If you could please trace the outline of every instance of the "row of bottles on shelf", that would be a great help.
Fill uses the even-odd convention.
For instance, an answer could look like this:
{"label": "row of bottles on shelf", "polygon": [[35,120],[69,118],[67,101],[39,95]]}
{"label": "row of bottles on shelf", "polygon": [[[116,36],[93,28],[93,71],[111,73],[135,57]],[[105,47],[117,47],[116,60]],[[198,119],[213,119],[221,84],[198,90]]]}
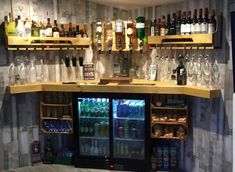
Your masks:
{"label": "row of bottles on shelf", "polygon": [[101,156],[108,156],[109,154],[109,142],[107,140],[93,139],[81,139],[80,142],[80,154],[83,155]]}
{"label": "row of bottles on shelf", "polygon": [[51,23],[50,18],[47,18],[47,24],[45,25],[46,24],[42,22],[38,22],[31,20],[31,21],[27,18],[23,21],[19,15],[14,21],[12,14],[10,13],[9,12],[9,16],[5,16],[4,19],[5,29],[6,35],[10,36],[29,37],[80,37],[88,37],[88,26],[87,24],[83,24],[83,28],[82,29],[80,24],[75,26],[70,22],[67,30],[67,27],[66,29],[64,24],[58,25],[57,20],[54,20],[54,26],[51,25]]}
{"label": "row of bottles on shelf", "polygon": [[128,139],[144,139],[145,136],[144,133],[143,129],[145,125],[144,126],[144,121],[139,121],[125,120],[115,119],[114,122],[114,136],[121,139],[123,138]]}
{"label": "row of bottles on shelf", "polygon": [[178,159],[177,147],[173,146],[169,147],[154,147],[153,150],[151,157],[151,171],[163,170],[176,169],[177,169],[178,165]]}
{"label": "row of bottles on shelf", "polygon": [[215,13],[215,10],[211,10],[210,15],[209,17],[209,12],[208,8],[204,8],[204,18],[203,15],[203,9],[202,8],[198,9],[194,9],[193,13],[193,17],[191,14],[191,11],[181,13],[181,9],[177,13],[173,13],[172,16],[169,13],[167,16],[167,20],[164,14],[161,18],[154,19],[151,23],[151,36],[156,36],[175,35],[196,34],[211,34],[215,32],[217,28],[216,24],[217,24]]}
{"label": "row of bottles on shelf", "polygon": [[72,116],[71,111],[71,107],[69,106],[63,106],[65,107],[60,106],[54,107],[48,106],[44,106],[42,107],[43,111],[43,117],[61,118],[70,118],[72,117],[71,114]]}
{"label": "row of bottles on shelf", "polygon": [[134,118],[143,119],[145,115],[145,102],[142,100],[114,100],[114,115],[116,112],[116,116],[120,118]]}
{"label": "row of bottles on shelf", "polygon": [[219,66],[217,60],[209,56],[209,54],[205,54],[203,55],[199,53],[197,54],[187,54],[184,56],[180,54],[178,57],[172,56],[170,50],[169,54],[159,57],[156,49],[153,49],[151,55],[151,60],[148,71],[149,71],[148,78],[150,80],[169,81],[177,83],[179,85],[186,85],[202,86],[208,88],[220,88],[220,75]]}
{"label": "row of bottles on shelf", "polygon": [[119,141],[115,141],[114,144],[114,155],[121,158],[128,158],[139,159],[143,159],[145,155],[145,150],[144,143],[142,142],[135,142]]}
{"label": "row of bottles on shelf", "polygon": [[152,126],[152,135],[153,133],[154,137],[159,138],[174,138],[183,139],[185,138],[187,134],[186,127],[179,125],[162,125],[156,124]]}
{"label": "row of bottles on shelf", "polygon": [[79,100],[80,102],[80,117],[109,117],[109,99],[105,98],[84,98]]}
{"label": "row of bottles on shelf", "polygon": [[126,44],[128,46],[130,50],[139,48],[142,49],[144,44],[146,44],[147,38],[146,40],[145,29],[145,17],[140,17],[136,18],[136,20],[129,19],[126,21],[119,19],[115,21],[107,20],[109,21],[104,22],[103,23],[101,19],[99,19],[95,22],[95,26],[94,37],[97,47],[99,51],[103,49],[107,51],[111,51],[114,44],[116,49],[121,51],[122,50],[126,48]]}
{"label": "row of bottles on shelf", "polygon": [[43,92],[42,95],[42,99],[43,103],[48,104],[68,104],[72,102],[72,95],[71,93],[61,92]]}
{"label": "row of bottles on shelf", "polygon": [[169,111],[165,110],[167,111],[156,112],[152,112],[152,121],[155,122],[177,122],[186,123],[187,119],[187,116],[184,111],[183,114],[179,113],[179,112],[177,109],[176,111],[168,110]]}
{"label": "row of bottles on shelf", "polygon": [[46,119],[42,121],[42,129],[46,131],[47,132],[52,132],[50,133],[57,132],[62,132],[71,133],[73,131],[72,122],[73,121],[65,120],[48,120]]}
{"label": "row of bottles on shelf", "polygon": [[84,118],[80,119],[80,131],[79,131],[81,136],[94,137],[108,137],[109,135],[109,122],[106,120],[89,119],[82,119]]}

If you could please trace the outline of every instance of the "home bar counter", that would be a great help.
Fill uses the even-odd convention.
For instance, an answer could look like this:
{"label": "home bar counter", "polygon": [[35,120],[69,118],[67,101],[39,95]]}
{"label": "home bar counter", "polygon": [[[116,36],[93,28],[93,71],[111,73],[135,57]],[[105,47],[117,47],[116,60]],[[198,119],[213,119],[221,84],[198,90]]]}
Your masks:
{"label": "home bar counter", "polygon": [[176,84],[167,82],[140,80],[135,79],[129,84],[110,83],[106,84],[99,84],[99,80],[92,80],[90,81],[80,80],[76,82],[61,83],[63,82],[30,84],[17,86],[7,86],[9,93],[13,94],[24,93],[35,92],[48,91],[71,92],[78,92],[111,93],[132,93],[155,94],[177,94],[193,96],[205,98],[215,98],[220,96],[220,90],[218,89],[202,88],[204,87],[192,86],[186,85],[180,86]]}

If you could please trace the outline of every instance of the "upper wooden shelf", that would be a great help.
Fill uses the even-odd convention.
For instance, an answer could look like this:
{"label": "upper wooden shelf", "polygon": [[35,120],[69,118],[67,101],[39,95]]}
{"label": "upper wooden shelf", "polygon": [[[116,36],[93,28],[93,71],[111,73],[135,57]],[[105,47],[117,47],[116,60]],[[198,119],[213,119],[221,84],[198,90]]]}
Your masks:
{"label": "upper wooden shelf", "polygon": [[168,46],[176,45],[179,47],[185,46],[198,47],[208,47],[213,48],[214,37],[213,34],[191,34],[189,35],[176,35],[158,36],[149,36],[148,39],[148,44],[150,45],[154,45],[165,46],[170,45]]}
{"label": "upper wooden shelf", "polygon": [[86,81],[82,80],[78,80],[76,84],[49,83],[30,84],[26,85],[14,86],[10,86],[6,87],[11,94],[24,93],[32,92],[51,91],[74,92],[86,92],[117,93],[133,93],[156,94],[181,94],[199,97],[208,98],[214,98],[219,97],[221,93],[219,89],[213,89],[184,85],[186,86],[181,86],[171,83],[155,81],[139,80],[135,79],[129,84],[123,84],[113,83],[102,85],[98,84],[100,80]]}
{"label": "upper wooden shelf", "polygon": [[13,36],[9,36],[7,37],[8,43],[8,50],[71,50],[89,47],[89,46],[91,43],[91,42],[90,38],[86,38],[68,37],[21,37]]}

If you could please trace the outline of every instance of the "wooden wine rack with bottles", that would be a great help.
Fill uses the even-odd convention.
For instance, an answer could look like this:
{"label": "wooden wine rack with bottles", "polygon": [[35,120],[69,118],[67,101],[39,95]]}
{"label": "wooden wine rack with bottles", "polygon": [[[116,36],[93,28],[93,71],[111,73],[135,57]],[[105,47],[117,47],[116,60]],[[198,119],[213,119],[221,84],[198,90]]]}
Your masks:
{"label": "wooden wine rack with bottles", "polygon": [[41,131],[44,133],[57,134],[72,134],[73,132],[73,116],[72,99],[72,95],[71,93],[59,92],[43,92],[41,93],[40,102],[40,125]]}
{"label": "wooden wine rack with bottles", "polygon": [[151,117],[151,138],[164,139],[186,139],[188,134],[188,107],[185,102],[184,96],[180,95],[153,95],[151,99],[151,105],[150,109]]}

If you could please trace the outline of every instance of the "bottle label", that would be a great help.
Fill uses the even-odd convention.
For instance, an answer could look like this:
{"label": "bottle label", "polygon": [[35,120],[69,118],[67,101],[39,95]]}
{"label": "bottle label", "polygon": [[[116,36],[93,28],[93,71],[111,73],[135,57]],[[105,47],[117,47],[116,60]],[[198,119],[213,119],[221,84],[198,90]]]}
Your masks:
{"label": "bottle label", "polygon": [[201,33],[207,33],[208,31],[208,27],[207,23],[202,23],[201,26]]}
{"label": "bottle label", "polygon": [[214,27],[215,26],[211,23],[209,23],[208,26],[208,33],[211,34],[215,32]]}
{"label": "bottle label", "polygon": [[181,77],[184,73],[184,68],[181,68],[180,71],[180,72]]}
{"label": "bottle label", "polygon": [[51,37],[52,35],[52,28],[46,28],[46,36]]}
{"label": "bottle label", "polygon": [[188,34],[191,32],[191,25],[190,24],[186,24],[185,27],[185,33]]}
{"label": "bottle label", "polygon": [[181,28],[180,31],[181,29],[181,34],[185,34],[186,29],[186,25],[185,24],[181,24]]}
{"label": "bottle label", "polygon": [[145,28],[145,23],[136,23],[136,27],[137,29],[141,29]]}
{"label": "bottle label", "polygon": [[127,35],[132,35],[133,34],[133,30],[130,26],[127,30]]}
{"label": "bottle label", "polygon": [[59,32],[53,32],[53,37],[59,37],[60,36]]}
{"label": "bottle label", "polygon": [[165,28],[161,28],[160,31],[160,36],[165,36],[166,30],[165,32],[166,29]]}
{"label": "bottle label", "polygon": [[97,25],[96,30],[97,33],[102,33],[102,26],[101,25]]}
{"label": "bottle label", "polygon": [[201,33],[201,27],[199,23],[196,23],[195,26],[195,33]]}
{"label": "bottle label", "polygon": [[40,29],[40,37],[45,37],[46,35],[46,30],[44,29]]}
{"label": "bottle label", "polygon": [[191,24],[190,26],[191,34],[194,34],[195,32],[195,24]]}
{"label": "bottle label", "polygon": [[151,36],[154,36],[155,34],[155,30],[153,26],[151,28]]}
{"label": "bottle label", "polygon": [[115,32],[120,33],[122,33],[123,28],[122,23],[123,22],[116,22],[115,28]]}

